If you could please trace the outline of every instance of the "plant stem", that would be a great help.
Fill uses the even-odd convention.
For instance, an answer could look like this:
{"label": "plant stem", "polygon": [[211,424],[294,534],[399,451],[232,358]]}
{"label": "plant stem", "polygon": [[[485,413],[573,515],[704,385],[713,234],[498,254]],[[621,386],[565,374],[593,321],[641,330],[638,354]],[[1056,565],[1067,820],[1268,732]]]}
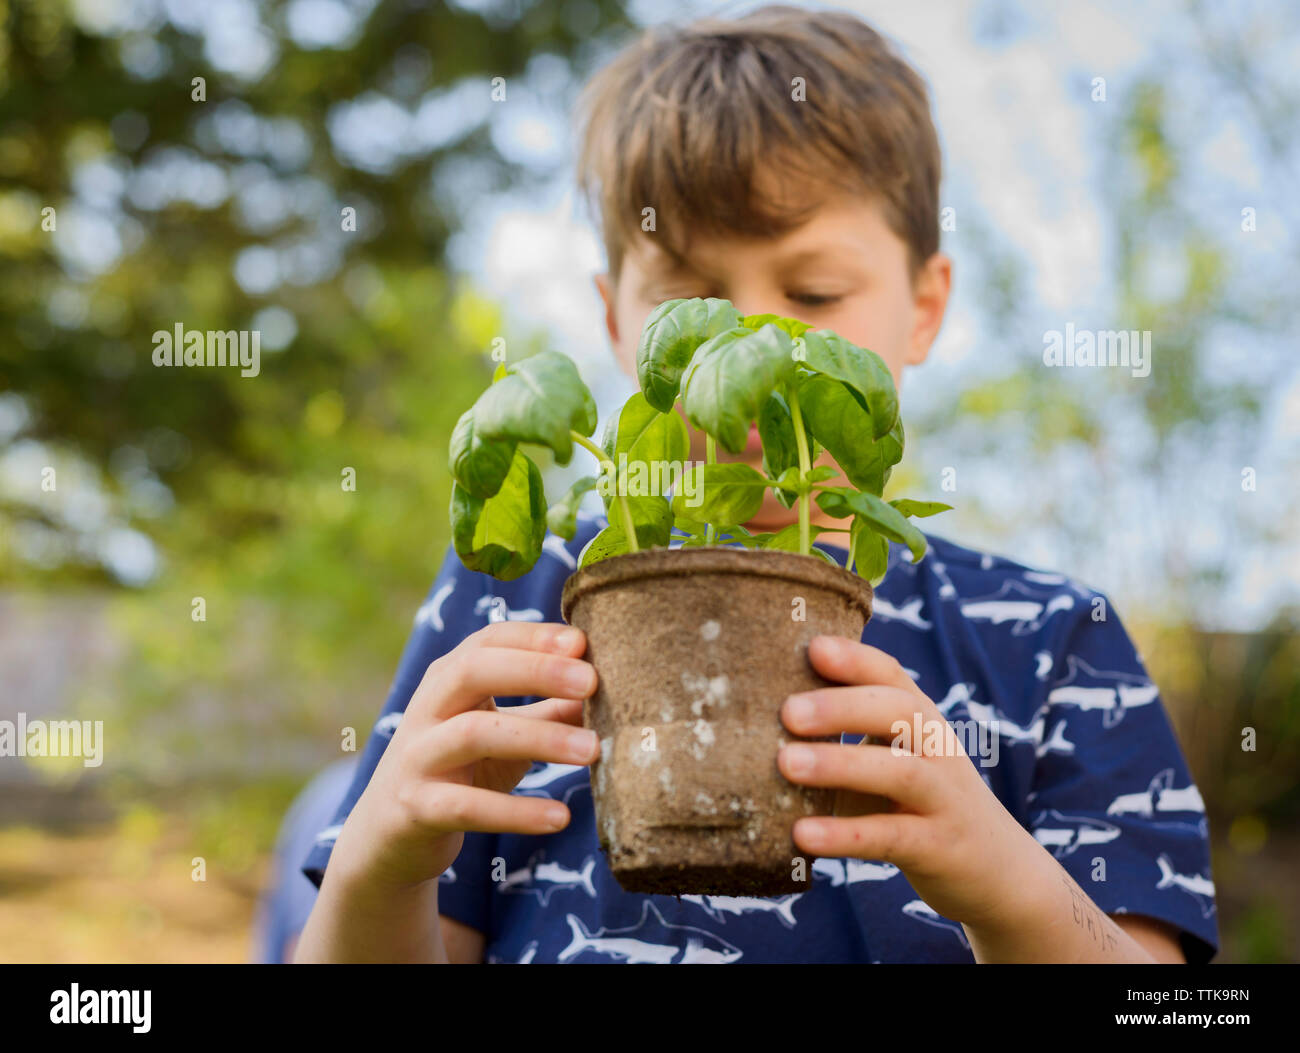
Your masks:
{"label": "plant stem", "polygon": [[639,550],[630,506],[620,489],[616,465],[600,447],[575,431],[570,431],[574,441],[594,455],[602,466],[607,464],[612,471],[615,487],[614,498],[620,508],[623,521],[623,525],[630,552],[635,553]]}
{"label": "plant stem", "polygon": [[[799,463],[801,483],[805,483],[811,468],[809,452],[797,395],[791,386],[787,396],[795,432]],[[798,501],[800,536],[800,553],[807,555],[811,555],[810,518],[811,494],[809,490],[799,494]]]}
{"label": "plant stem", "polygon": [[[716,464],[716,443],[713,436],[705,433],[706,445],[706,464]],[[712,523],[706,523],[706,534],[705,541],[706,545],[710,545],[714,544],[716,538],[715,527]]]}

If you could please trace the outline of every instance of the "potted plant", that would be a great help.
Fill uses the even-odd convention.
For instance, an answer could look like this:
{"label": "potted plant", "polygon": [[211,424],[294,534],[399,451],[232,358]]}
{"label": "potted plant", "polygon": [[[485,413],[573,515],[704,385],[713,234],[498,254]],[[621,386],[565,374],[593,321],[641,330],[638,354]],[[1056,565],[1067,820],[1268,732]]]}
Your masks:
{"label": "potted plant", "polygon": [[[779,708],[789,694],[827,685],[806,659],[807,641],[821,633],[859,639],[870,615],[872,591],[887,567],[889,539],[905,544],[915,563],[924,555],[927,540],[909,519],[947,510],[942,503],[882,499],[882,491],[903,452],[904,436],[893,378],[880,357],[826,330],[774,315],[741,316],[726,299],[669,300],[652,311],[641,336],[636,362],[640,386],[594,443],[597,407],[570,359],[548,351],[496,371],[491,385],[459,420],[450,443],[452,545],[466,567],[506,580],[527,572],[539,558],[547,529],[571,541],[583,495],[599,490],[609,523],[585,548],[561,598],[564,618],[585,631],[600,687],[584,709],[584,723],[601,737],[601,754],[591,769],[599,841],[622,888],[644,893],[766,895],[806,890],[812,862],[793,844],[792,825],[799,816],[830,813],[836,791],[792,785],[775,764],[779,745],[794,738],[780,721]],[[598,471],[581,479],[548,509],[539,468],[521,449],[530,444],[548,447],[560,465],[569,464],[576,444],[594,457]],[[787,508],[797,507],[797,522],[772,534],[745,530],[769,488]],[[764,469],[717,461],[717,446],[741,454],[756,421]],[[812,543],[828,529],[847,534],[847,568]],[[705,435],[705,462],[690,464],[688,423]],[[846,526],[830,529],[810,524],[812,501]],[[841,471],[814,463],[825,448]]]}

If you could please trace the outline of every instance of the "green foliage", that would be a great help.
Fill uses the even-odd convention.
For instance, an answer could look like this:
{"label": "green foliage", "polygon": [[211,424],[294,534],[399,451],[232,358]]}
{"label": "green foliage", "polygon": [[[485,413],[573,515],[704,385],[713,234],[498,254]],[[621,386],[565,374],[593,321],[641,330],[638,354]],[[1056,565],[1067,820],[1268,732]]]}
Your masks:
{"label": "green foliage", "polygon": [[[915,563],[925,555],[926,538],[907,518],[948,511],[948,504],[901,499],[887,504],[879,495],[903,452],[903,428],[891,374],[880,358],[828,330],[811,331],[803,322],[771,315],[740,317],[728,300],[665,301],[649,315],[639,343],[638,374],[644,390],[631,396],[608,426],[599,446],[587,440],[596,425],[588,391],[567,359],[551,351],[525,361],[499,377],[461,419],[452,440],[451,461],[458,480],[451,511],[457,551],[471,568],[510,578],[530,569],[540,554],[543,518],[560,537],[573,538],[580,497],[596,486],[611,520],[582,553],[581,566],[640,548],[667,546],[674,527],[686,535],[683,548],[722,543],[823,556],[811,543],[824,529],[809,522],[812,500],[834,518],[848,519],[852,562],[863,576],[878,582],[887,564],[887,538],[908,545]],[[565,463],[576,441],[597,459],[601,476],[583,478],[543,516],[544,501],[520,465],[532,463],[517,450],[510,476],[495,497],[482,496],[499,475],[502,453],[520,443],[546,445]],[[777,532],[753,535],[742,526],[756,515],[769,488],[787,507],[798,506],[799,522]],[[742,463],[714,463],[712,441],[739,454],[757,421],[764,472]],[[709,462],[681,471],[689,448],[689,432],[676,411],[679,397],[684,416],[708,437]],[[811,464],[818,442],[837,458],[852,487],[831,487],[834,468]],[[679,468],[672,502],[661,496],[666,466]]]}

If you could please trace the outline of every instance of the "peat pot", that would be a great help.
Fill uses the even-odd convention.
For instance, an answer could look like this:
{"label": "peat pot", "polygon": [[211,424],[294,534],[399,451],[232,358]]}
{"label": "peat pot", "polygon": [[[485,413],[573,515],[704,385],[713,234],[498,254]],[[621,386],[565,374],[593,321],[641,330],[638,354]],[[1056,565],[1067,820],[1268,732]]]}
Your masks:
{"label": "peat pot", "polygon": [[[584,631],[600,686],[584,708],[584,724],[598,733],[602,752],[590,769],[598,839],[621,888],[636,893],[772,896],[810,889],[813,858],[795,847],[791,828],[800,816],[833,814],[836,790],[791,784],[777,769],[779,745],[799,738],[786,730],[778,712],[789,694],[829,685],[811,668],[807,644],[817,634],[859,639],[872,610],[870,583],[820,558],[795,553],[720,547],[651,550],[613,557],[578,570],[565,584],[561,611],[568,622]],[[839,741],[836,735],[806,741]]]}

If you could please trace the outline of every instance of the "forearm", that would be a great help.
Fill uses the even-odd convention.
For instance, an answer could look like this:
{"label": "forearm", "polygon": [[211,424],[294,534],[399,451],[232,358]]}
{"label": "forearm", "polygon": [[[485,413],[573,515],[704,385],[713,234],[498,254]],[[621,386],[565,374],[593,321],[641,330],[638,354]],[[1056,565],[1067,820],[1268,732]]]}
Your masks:
{"label": "forearm", "polygon": [[1023,848],[1021,864],[1008,871],[1016,874],[1018,890],[995,916],[979,924],[963,924],[978,963],[1156,963],[1157,959],[1103,912],[1050,854],[1035,842]]}
{"label": "forearm", "polygon": [[374,895],[364,882],[351,881],[342,874],[327,870],[316,902],[294,950],[293,963],[449,963],[438,914],[437,880],[429,881],[400,894]]}

